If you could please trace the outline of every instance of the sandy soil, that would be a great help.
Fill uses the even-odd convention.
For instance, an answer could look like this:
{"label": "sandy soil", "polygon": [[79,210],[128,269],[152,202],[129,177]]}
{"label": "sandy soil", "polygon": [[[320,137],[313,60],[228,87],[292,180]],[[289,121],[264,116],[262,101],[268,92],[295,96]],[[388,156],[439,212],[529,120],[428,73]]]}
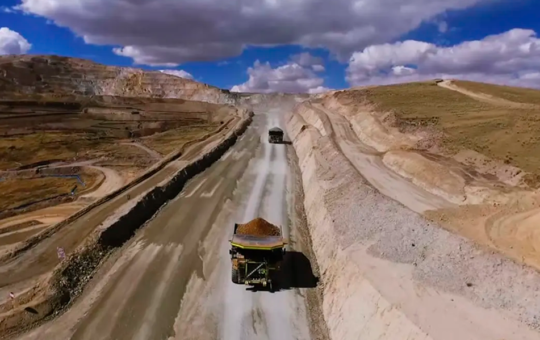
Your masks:
{"label": "sandy soil", "polygon": [[156,151],[151,149],[144,145],[140,143],[135,143],[137,142],[133,143],[125,143],[125,145],[131,145],[139,148],[143,150],[149,154],[153,159],[158,160],[162,159],[163,157],[161,154]]}
{"label": "sandy soil", "polygon": [[[263,136],[268,128],[280,124],[280,110],[256,116],[253,124],[226,156],[188,184],[181,195],[164,207],[161,211],[125,248],[106,263],[74,306],[59,318],[21,337],[25,339],[38,339],[53,335],[57,339],[106,339],[121,338],[144,339],[152,338],[185,339],[325,339],[324,334],[310,335],[309,311],[315,311],[317,307],[305,300],[306,290],[313,289],[314,283],[309,262],[307,244],[291,222],[303,217],[293,215],[295,210],[289,208],[294,190],[286,154],[286,145],[269,145]],[[291,242],[293,256],[285,267],[290,280],[285,280],[281,291],[275,293],[250,291],[243,286],[232,284],[230,276],[229,239],[234,222],[245,222],[259,215],[282,226]]]}
{"label": "sandy soil", "polygon": [[[15,244],[24,240],[47,227],[59,222],[86,206],[86,204],[81,202],[73,202],[71,203],[63,204],[56,206],[43,209],[1,220],[0,223],[0,231],[5,228],[11,227],[32,221],[36,221],[40,224],[34,227],[17,229],[18,230],[8,233],[4,233],[0,234],[0,245],[7,245],[14,246]],[[9,249],[8,247],[2,250],[0,248],[0,254]],[[19,234],[24,234],[16,238],[12,237]]]}
{"label": "sandy soil", "polygon": [[124,179],[118,172],[114,170],[109,168],[92,165],[90,165],[89,168],[95,169],[103,173],[104,177],[105,177],[102,183],[97,190],[81,196],[82,199],[89,198],[93,198],[98,199],[107,195],[117,190],[122,187],[125,183]]}
{"label": "sandy soil", "polygon": [[466,206],[450,209],[443,209],[427,213],[428,218],[453,232],[463,235],[479,244],[496,249],[517,262],[529,265],[540,271],[540,236],[536,227],[540,219],[540,198],[537,194],[536,197],[526,197],[506,205],[480,205]]}

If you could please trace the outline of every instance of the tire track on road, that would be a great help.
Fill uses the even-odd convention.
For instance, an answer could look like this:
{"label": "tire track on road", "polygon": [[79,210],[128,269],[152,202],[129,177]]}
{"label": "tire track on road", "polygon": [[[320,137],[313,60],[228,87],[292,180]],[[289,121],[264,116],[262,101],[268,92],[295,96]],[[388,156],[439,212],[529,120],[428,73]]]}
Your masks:
{"label": "tire track on road", "polygon": [[[231,282],[230,277],[227,277],[225,304],[222,327],[222,339],[227,340],[252,340],[261,338],[257,331],[260,329],[260,322],[256,322],[253,318],[252,313],[258,297],[254,297],[250,292],[243,291],[244,287],[236,285]],[[237,212],[240,223],[244,223],[256,217],[261,205],[268,175],[271,158],[271,149],[267,143],[263,143],[259,148],[261,154],[258,155],[261,159],[250,165],[256,173],[254,183],[249,192],[248,199],[242,210]],[[265,121],[261,125],[268,129],[268,122],[265,116],[261,116],[260,119]],[[226,267],[230,266],[230,261],[223,261]],[[224,250],[229,248],[228,241],[224,245]]]}
{"label": "tire track on road", "polygon": [[[227,340],[254,340],[309,339],[309,332],[304,304],[294,291],[282,291],[274,293],[261,291],[255,292],[248,291],[243,287],[232,283],[229,277],[227,279],[226,298],[222,339]],[[256,179],[242,212],[237,214],[242,216],[242,224],[258,216],[283,227],[284,235],[288,236],[287,216],[286,181],[288,166],[285,150],[285,145],[264,142],[262,148],[262,160],[255,164],[254,168],[258,170]],[[279,125],[279,119],[270,117],[266,121],[264,133],[271,127]],[[226,261],[226,266],[230,268],[230,262]],[[272,112],[266,115],[271,116]]]}
{"label": "tire track on road", "polygon": [[[261,294],[260,302],[264,307],[266,322],[270,325],[268,336],[270,340],[285,339],[290,339],[305,340],[310,338],[309,329],[307,326],[307,316],[302,298],[299,294],[299,290],[295,288],[291,290],[282,290],[272,294],[265,293]],[[273,158],[269,170],[268,181],[270,189],[266,196],[263,199],[262,209],[260,215],[271,222],[281,226],[286,239],[290,238],[293,231],[290,229],[287,205],[287,193],[288,189],[287,175],[290,171],[285,150],[286,145],[282,144],[271,144],[273,151]],[[279,126],[280,121],[276,118],[272,120],[272,126]],[[297,273],[282,273],[286,275],[294,275]]]}

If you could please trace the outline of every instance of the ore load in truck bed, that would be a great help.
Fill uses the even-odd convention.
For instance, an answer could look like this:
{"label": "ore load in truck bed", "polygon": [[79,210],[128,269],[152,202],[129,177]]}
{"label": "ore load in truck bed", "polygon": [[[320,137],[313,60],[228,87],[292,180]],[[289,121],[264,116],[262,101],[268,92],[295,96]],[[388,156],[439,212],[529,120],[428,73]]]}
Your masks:
{"label": "ore load in truck bed", "polygon": [[283,238],[281,228],[274,225],[261,218],[257,218],[245,224],[237,224],[235,228],[235,232],[230,242],[235,247],[247,249],[261,249],[269,250],[283,247],[286,243]]}
{"label": "ore load in truck bed", "polygon": [[243,235],[264,236],[280,236],[281,232],[280,228],[272,224],[261,218],[257,218],[245,224],[238,224],[238,227],[235,234]]}

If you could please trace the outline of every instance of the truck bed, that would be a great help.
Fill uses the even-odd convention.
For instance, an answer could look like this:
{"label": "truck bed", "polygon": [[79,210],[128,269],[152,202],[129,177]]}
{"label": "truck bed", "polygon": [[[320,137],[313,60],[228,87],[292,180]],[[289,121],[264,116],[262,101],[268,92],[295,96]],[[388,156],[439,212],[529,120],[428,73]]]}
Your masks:
{"label": "truck bed", "polygon": [[234,234],[230,242],[232,246],[243,249],[266,250],[271,250],[285,247],[285,242],[282,236],[262,236],[244,235]]}

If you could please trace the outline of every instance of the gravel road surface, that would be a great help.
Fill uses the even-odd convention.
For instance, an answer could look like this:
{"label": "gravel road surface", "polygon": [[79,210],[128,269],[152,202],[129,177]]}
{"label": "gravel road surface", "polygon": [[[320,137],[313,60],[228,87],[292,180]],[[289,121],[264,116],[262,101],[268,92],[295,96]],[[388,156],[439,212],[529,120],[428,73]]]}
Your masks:
{"label": "gravel road surface", "polygon": [[[293,181],[288,162],[286,144],[269,144],[265,136],[269,127],[283,126],[280,110],[255,115],[253,124],[232,148],[218,162],[190,182],[179,196],[165,206],[126,246],[107,261],[93,279],[80,299],[62,316],[21,337],[27,339],[175,339],[277,340],[311,339],[308,322],[308,310],[313,311],[313,306],[307,305],[305,290],[314,288],[314,281],[309,279],[311,266],[299,241],[300,233],[289,227],[297,216],[291,216],[292,185]],[[291,239],[292,250],[284,265],[284,281],[278,292],[256,291],[231,283],[231,267],[228,250],[234,222],[244,223],[258,216],[283,226],[287,238]]]}

